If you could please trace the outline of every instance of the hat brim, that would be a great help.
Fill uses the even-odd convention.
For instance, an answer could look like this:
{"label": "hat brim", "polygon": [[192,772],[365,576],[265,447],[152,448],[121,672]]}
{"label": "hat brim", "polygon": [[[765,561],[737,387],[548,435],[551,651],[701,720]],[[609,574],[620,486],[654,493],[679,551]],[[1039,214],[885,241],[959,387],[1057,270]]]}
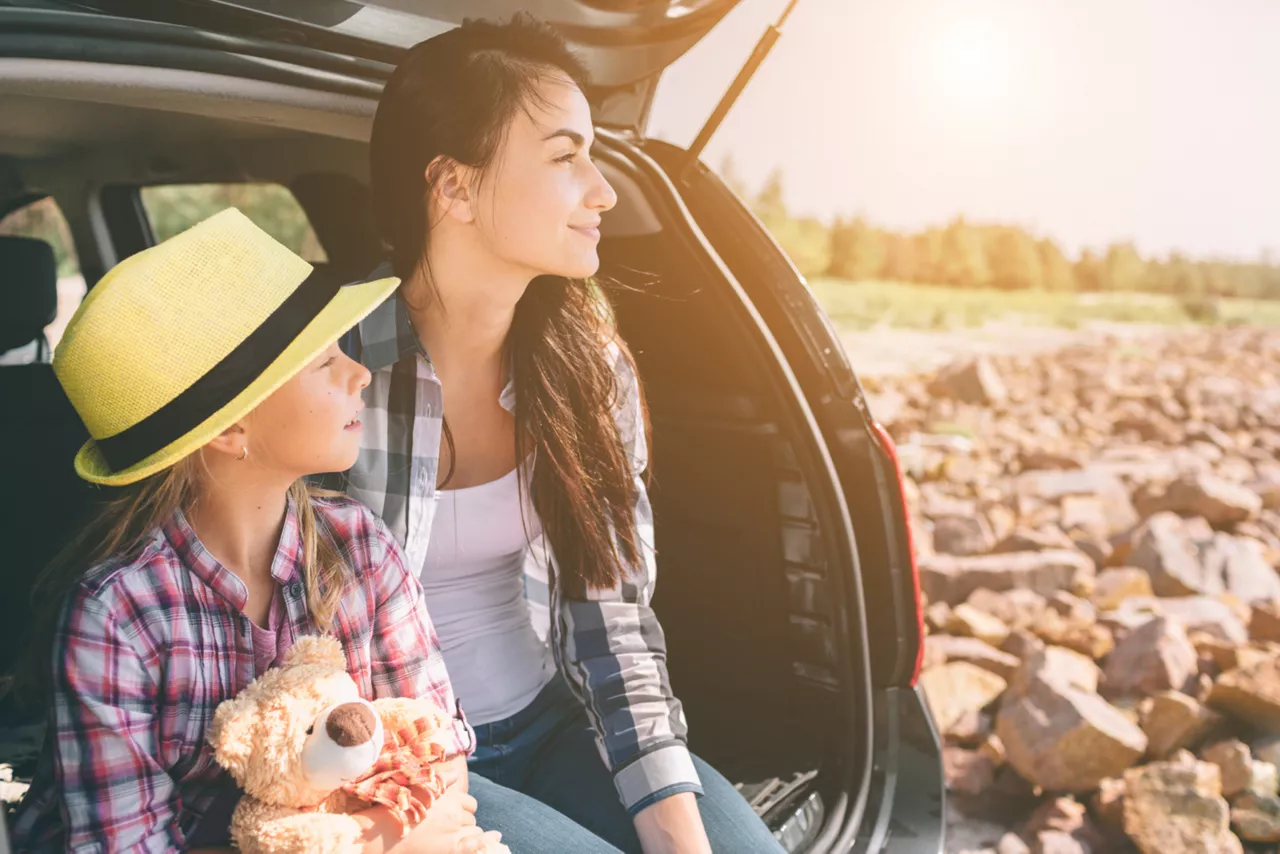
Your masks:
{"label": "hat brim", "polygon": [[261,374],[227,405],[179,439],[128,468],[113,472],[93,439],[89,440],[79,451],[75,460],[75,470],[85,480],[106,486],[121,486],[136,482],[170,466],[202,447],[243,418],[371,312],[394,292],[400,280],[393,277],[344,287],[278,357]]}

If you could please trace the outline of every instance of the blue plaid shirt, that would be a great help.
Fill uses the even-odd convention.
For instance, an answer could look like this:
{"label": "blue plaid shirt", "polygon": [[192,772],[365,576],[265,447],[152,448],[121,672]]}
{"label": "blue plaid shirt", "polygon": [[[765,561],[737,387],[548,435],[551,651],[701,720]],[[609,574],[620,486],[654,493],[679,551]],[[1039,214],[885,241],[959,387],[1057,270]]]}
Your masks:
{"label": "blue plaid shirt", "polygon": [[[609,344],[620,388],[615,416],[634,471],[633,507],[642,556],[639,564],[625,567],[619,585],[609,590],[588,590],[584,597],[571,597],[555,582],[555,559],[543,534],[529,543],[524,560],[525,594],[535,632],[552,647],[556,664],[583,705],[596,731],[601,754],[611,773],[623,805],[633,814],[660,799],[680,792],[703,791],[686,745],[687,724],[680,702],[673,696],[667,672],[664,634],[650,605],[656,578],[652,511],[641,475],[648,462],[637,377],[618,345]],[[339,487],[377,512],[404,548],[407,566],[421,570],[426,556],[436,504],[436,486],[442,431],[443,390],[398,293],[376,309],[343,339],[342,348],[372,371],[372,382],[365,392],[363,446],[356,465],[339,479],[325,478],[325,486]],[[499,397],[502,407],[514,412],[515,390],[510,382]],[[386,264],[370,278],[392,275]]]}

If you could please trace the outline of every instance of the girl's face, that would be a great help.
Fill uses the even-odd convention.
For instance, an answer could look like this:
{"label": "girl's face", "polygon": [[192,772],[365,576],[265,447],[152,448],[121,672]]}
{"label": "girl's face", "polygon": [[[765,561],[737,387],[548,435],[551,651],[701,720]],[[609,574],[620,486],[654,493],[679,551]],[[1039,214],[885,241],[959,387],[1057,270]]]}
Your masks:
{"label": "girl's face", "polygon": [[359,452],[362,427],[360,417],[364,404],[361,393],[371,380],[370,373],[364,366],[345,355],[336,342],[309,365],[283,385],[241,422],[249,457],[258,465],[278,470],[290,480],[307,475],[346,470],[354,464]]}
{"label": "girl's face", "polygon": [[595,274],[599,266],[598,250],[600,216],[616,204],[617,195],[590,158],[589,150],[594,138],[590,107],[581,90],[564,76],[545,77],[539,85],[540,102],[517,111],[492,165],[474,188],[468,208],[485,242],[496,256],[535,275],[548,274],[582,279]]}

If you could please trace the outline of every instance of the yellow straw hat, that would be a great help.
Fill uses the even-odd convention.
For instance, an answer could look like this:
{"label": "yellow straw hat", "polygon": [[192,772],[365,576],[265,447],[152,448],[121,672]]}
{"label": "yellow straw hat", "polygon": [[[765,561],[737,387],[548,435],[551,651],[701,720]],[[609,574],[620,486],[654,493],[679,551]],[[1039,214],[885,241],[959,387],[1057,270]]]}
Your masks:
{"label": "yellow straw hat", "polygon": [[236,423],[387,298],[399,283],[394,277],[339,286],[308,280],[312,267],[260,229],[237,209],[229,208],[162,243],[127,258],[107,273],[90,291],[68,325],[54,355],[53,369],[92,438],[75,457],[76,470],[83,479],[110,486],[132,483],[176,463]]}

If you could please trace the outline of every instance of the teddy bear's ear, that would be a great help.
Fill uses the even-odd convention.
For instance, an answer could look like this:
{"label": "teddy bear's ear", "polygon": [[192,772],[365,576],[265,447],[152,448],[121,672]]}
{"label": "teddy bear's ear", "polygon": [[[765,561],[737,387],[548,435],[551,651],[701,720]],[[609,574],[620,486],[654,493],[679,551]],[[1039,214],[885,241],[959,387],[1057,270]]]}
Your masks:
{"label": "teddy bear's ear", "polygon": [[299,638],[286,654],[283,663],[285,667],[312,664],[322,664],[341,670],[346,669],[346,658],[340,642],[332,636],[324,635],[322,636],[306,636]]}
{"label": "teddy bear's ear", "polygon": [[242,695],[233,699],[226,700],[219,704],[206,736],[207,741],[213,749],[215,761],[230,773],[237,783],[243,784],[253,746],[253,726],[257,716],[257,702],[250,696]]}

